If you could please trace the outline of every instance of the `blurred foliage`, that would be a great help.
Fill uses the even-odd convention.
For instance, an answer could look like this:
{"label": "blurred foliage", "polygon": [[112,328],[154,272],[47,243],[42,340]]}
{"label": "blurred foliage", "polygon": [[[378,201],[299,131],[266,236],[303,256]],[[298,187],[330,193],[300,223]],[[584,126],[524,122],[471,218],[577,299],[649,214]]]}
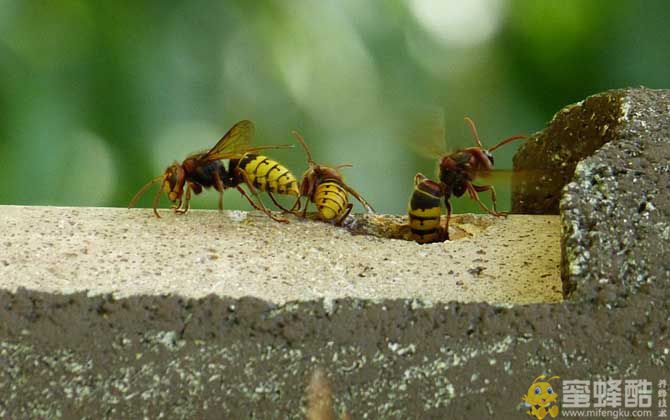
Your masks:
{"label": "blurred foliage", "polygon": [[[484,144],[492,144],[505,136],[539,131],[558,109],[601,90],[630,86],[668,87],[670,27],[666,24],[669,6],[666,1],[600,1],[568,0],[560,2],[487,0],[343,0],[332,2],[291,0],[235,1],[44,1],[0,0],[0,177],[0,204],[96,205],[124,206],[137,189],[173,161],[183,159],[188,153],[211,146],[236,121],[246,118],[256,121],[256,145],[293,142],[289,132],[295,128],[305,136],[317,161],[330,164],[353,163],[344,175],[380,212],[404,212],[416,171],[434,175],[436,158],[431,153],[457,149],[474,143],[462,118],[469,115],[477,122]],[[307,165],[300,148],[271,154],[300,175]],[[509,169],[515,145],[497,152],[496,166]],[[192,200],[194,207],[215,207],[216,195],[210,192]],[[249,208],[235,191],[225,195],[226,208]],[[509,200],[508,181],[495,181],[502,204]],[[455,201],[456,212],[478,210],[466,199]]]}

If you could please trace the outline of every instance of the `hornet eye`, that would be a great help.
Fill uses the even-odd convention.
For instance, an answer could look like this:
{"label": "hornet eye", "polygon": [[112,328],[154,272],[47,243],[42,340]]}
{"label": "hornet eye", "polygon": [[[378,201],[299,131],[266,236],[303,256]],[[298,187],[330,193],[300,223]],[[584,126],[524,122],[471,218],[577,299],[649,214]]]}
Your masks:
{"label": "hornet eye", "polygon": [[549,394],[553,394],[553,390],[550,386],[547,390],[548,395]]}
{"label": "hornet eye", "polygon": [[541,393],[541,391],[540,387],[536,387],[534,391],[536,395],[542,394]]}

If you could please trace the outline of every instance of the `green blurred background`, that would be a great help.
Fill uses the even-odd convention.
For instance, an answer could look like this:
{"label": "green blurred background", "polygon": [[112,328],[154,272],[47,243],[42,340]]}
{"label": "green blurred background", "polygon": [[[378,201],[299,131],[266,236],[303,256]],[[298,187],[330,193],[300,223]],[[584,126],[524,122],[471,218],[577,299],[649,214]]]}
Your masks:
{"label": "green blurred background", "polygon": [[[354,168],[344,169],[346,180],[382,212],[404,213],[416,171],[435,175],[436,159],[429,154],[472,145],[472,137],[462,118],[469,115],[476,121],[484,144],[491,145],[503,137],[539,131],[560,107],[609,88],[643,85],[667,89],[670,64],[670,5],[667,1],[357,0],[325,1],[76,1],[0,0],[0,204],[126,206],[135,191],[175,160],[181,160],[190,152],[211,147],[234,122],[247,118],[256,122],[256,144],[292,143],[291,130],[299,130],[307,140],[317,161],[331,164],[352,163]],[[270,153],[300,176],[305,167],[305,156],[300,148]],[[497,152],[496,167],[510,168],[515,145]],[[209,192],[193,199],[193,207],[216,207],[216,193]],[[224,203],[227,208],[249,208],[236,191],[228,191]],[[496,182],[504,209],[509,207],[508,181]],[[456,212],[477,210],[467,199],[454,202]],[[149,206],[151,192],[140,203]]]}

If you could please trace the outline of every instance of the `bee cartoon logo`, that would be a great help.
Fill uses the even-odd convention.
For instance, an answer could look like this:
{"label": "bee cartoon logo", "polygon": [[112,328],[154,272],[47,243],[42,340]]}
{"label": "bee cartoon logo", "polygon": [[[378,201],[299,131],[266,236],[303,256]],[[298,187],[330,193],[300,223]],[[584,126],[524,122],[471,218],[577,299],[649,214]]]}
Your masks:
{"label": "bee cartoon logo", "polygon": [[522,401],[528,406],[527,414],[534,417],[538,420],[542,420],[549,414],[553,419],[559,414],[558,395],[549,382],[555,379],[561,379],[558,375],[545,380],[546,375],[541,375],[534,379],[528,390],[527,394],[522,397]]}

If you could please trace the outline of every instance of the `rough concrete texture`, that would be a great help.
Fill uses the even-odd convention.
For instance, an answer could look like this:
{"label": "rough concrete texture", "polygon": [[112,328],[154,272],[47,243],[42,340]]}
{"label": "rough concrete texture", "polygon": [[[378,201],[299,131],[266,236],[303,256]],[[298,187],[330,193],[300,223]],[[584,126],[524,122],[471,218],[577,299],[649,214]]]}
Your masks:
{"label": "rough concrete texture", "polygon": [[561,205],[561,214],[564,234],[563,241],[563,268],[566,292],[575,292],[580,298],[597,299],[617,305],[621,298],[642,289],[665,290],[670,283],[670,91],[636,89],[632,90],[608,92],[600,96],[600,101],[609,104],[606,114],[616,116],[615,123],[609,126],[610,133],[614,133],[616,140],[608,143],[593,155],[578,164],[573,181],[567,186]]}
{"label": "rough concrete texture", "polygon": [[619,90],[589,97],[581,102],[566,107],[557,113],[544,130],[534,134],[522,144],[514,157],[514,175],[512,181],[512,212],[523,214],[559,214],[559,204],[563,187],[572,180],[576,165],[583,159],[592,154],[604,144],[616,137],[616,128],[620,118],[621,98],[625,91]]}
{"label": "rough concrete texture", "polygon": [[[90,294],[111,293],[118,297],[142,295],[174,294],[186,297],[199,297],[214,294],[236,298],[249,296],[275,303],[326,298],[394,299],[399,298],[433,301],[485,301],[495,303],[557,302],[561,300],[559,219],[554,216],[513,216],[499,219],[489,216],[458,216],[451,227],[461,240],[426,245],[366,235],[353,235],[345,229],[322,223],[291,218],[290,224],[277,223],[262,214],[242,212],[193,211],[183,217],[168,211],[159,220],[147,209],[62,208],[2,206],[0,210],[0,229],[5,237],[0,243],[0,275],[6,290],[28,287],[34,290],[58,293],[69,293],[88,290]],[[393,218],[377,216],[374,224],[359,216],[355,224],[359,230],[366,226],[397,226]]]}
{"label": "rough concrete texture", "polygon": [[[128,296],[47,293],[24,289],[0,291],[0,418],[252,418],[267,419],[304,418],[304,389],[308,375],[319,365],[329,374],[338,411],[344,407],[357,419],[509,419],[528,418],[520,398],[539,374],[559,375],[561,380],[644,379],[652,381],[654,392],[660,379],[670,380],[670,284],[667,271],[668,172],[668,93],[664,91],[632,90],[613,92],[620,98],[621,122],[609,143],[580,166],[563,202],[567,282],[577,289],[562,303],[500,304],[434,301],[430,304],[416,299],[317,299],[279,304],[252,298],[234,298],[217,295],[195,298],[157,294]],[[203,250],[217,237],[205,228],[199,242],[176,248],[181,221],[171,224],[173,231],[165,235],[159,252],[174,251],[176,261],[192,249]],[[383,220],[355,218],[350,229],[381,233],[390,231]],[[147,241],[147,232],[168,219],[145,224],[139,232],[125,232],[130,241]],[[442,245],[403,244],[442,253]],[[658,414],[657,393],[653,393],[653,416]],[[62,226],[63,242],[68,242],[67,220]],[[394,241],[380,240],[373,246],[383,248]],[[42,258],[57,250],[31,257]],[[36,283],[44,273],[35,272]],[[141,219],[140,212],[127,217]]]}
{"label": "rough concrete texture", "polygon": [[303,419],[304,387],[309,373],[319,365],[330,374],[337,409],[347,408],[356,419],[443,419],[524,418],[521,397],[535,377],[545,372],[567,379],[612,378],[644,378],[655,381],[669,376],[668,300],[650,304],[648,296],[636,295],[627,309],[580,303],[495,306],[484,304],[441,303],[426,307],[420,301],[388,300],[374,303],[368,300],[344,299],[327,303],[321,300],[277,306],[252,298],[233,299],[214,296],[198,299],[185,299],[174,296],[139,296],[120,299],[104,296],[42,294],[21,289],[16,293],[0,292],[0,389],[0,418],[212,418]]}

